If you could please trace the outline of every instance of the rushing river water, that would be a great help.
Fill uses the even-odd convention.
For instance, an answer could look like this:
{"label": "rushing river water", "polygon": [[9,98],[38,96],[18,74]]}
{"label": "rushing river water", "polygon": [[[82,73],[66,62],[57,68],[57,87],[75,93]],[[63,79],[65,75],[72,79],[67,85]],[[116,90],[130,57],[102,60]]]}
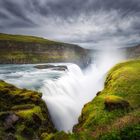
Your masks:
{"label": "rushing river water", "polygon": [[[97,57],[93,64],[90,65],[86,70],[82,71],[77,65],[73,64],[62,64],[67,66],[68,70],[67,71],[63,71],[47,69],[37,69],[33,67],[36,66],[32,64],[20,65],[0,65],[0,79],[4,80],[9,83],[11,83],[17,86],[17,87],[30,89],[39,91],[43,93],[43,98],[45,101],[47,105],[53,121],[55,125],[58,130],[71,131],[74,124],[78,123],[78,118],[81,112],[81,110],[84,104],[85,104],[91,100],[95,97],[97,92],[103,89],[104,82],[105,76],[107,72],[112,66],[118,62],[123,59],[123,58],[117,55],[116,56],[116,52],[110,53],[105,53],[98,55],[103,57]],[[58,64],[53,64],[56,65],[61,65],[62,63]]]}

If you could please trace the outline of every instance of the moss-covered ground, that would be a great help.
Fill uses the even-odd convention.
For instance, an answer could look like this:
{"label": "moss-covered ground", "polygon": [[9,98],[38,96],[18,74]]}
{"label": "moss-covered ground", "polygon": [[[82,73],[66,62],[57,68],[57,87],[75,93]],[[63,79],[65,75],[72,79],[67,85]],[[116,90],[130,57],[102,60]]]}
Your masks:
{"label": "moss-covered ground", "polygon": [[39,93],[32,91],[24,89],[19,89],[14,86],[10,84],[5,83],[4,81],[0,81],[0,140],[11,140],[15,139],[20,140],[26,140],[39,139],[42,133],[45,132],[50,133],[55,132],[55,129],[50,118],[47,108],[45,104],[41,98],[41,93]]}

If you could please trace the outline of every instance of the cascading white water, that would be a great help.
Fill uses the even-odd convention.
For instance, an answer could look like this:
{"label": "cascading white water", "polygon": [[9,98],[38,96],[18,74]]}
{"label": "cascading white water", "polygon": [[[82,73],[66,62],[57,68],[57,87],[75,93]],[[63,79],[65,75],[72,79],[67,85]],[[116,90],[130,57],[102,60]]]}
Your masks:
{"label": "cascading white water", "polygon": [[121,54],[119,54],[114,50],[112,51],[104,51],[99,53],[96,57],[94,61],[94,64],[91,64],[89,68],[86,71],[82,72],[80,68],[76,65],[75,64],[69,65],[68,66],[68,73],[60,78],[60,79],[54,81],[50,80],[48,80],[44,81],[42,88],[40,90],[43,94],[43,98],[46,102],[50,112],[52,118],[55,125],[58,130],[71,131],[74,124],[78,123],[78,117],[84,104],[88,102],[93,99],[96,95],[97,92],[103,89],[104,81],[106,72],[115,64],[119,62],[120,60],[124,59]]}
{"label": "cascading white water", "polygon": [[[82,71],[77,65],[73,64],[65,64],[68,68],[68,72],[54,71],[50,69],[46,69],[40,70],[33,67],[35,65],[0,65],[0,78],[21,88],[25,88],[33,90],[40,90],[43,94],[43,98],[47,105],[53,121],[55,125],[58,130],[71,131],[74,124],[78,123],[78,118],[80,115],[83,105],[90,101],[95,97],[97,92],[103,89],[104,82],[105,76],[108,70],[114,65],[124,59],[124,58],[120,51],[114,50],[110,51],[106,50],[107,51],[99,51],[96,55],[93,60],[93,64],[90,65],[86,70]],[[59,64],[54,64],[57,65]]]}

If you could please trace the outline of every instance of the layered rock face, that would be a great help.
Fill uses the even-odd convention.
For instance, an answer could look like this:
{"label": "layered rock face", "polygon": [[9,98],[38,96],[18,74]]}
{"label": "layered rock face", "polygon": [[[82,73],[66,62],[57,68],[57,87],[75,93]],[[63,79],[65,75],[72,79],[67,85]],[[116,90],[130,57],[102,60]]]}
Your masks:
{"label": "layered rock face", "polygon": [[75,63],[82,67],[86,66],[89,63],[90,59],[89,55],[89,51],[80,47],[76,45],[69,44],[57,42],[52,41],[41,38],[29,36],[14,35],[0,34],[0,64],[20,64],[35,63],[39,63],[64,62],[68,62]]}

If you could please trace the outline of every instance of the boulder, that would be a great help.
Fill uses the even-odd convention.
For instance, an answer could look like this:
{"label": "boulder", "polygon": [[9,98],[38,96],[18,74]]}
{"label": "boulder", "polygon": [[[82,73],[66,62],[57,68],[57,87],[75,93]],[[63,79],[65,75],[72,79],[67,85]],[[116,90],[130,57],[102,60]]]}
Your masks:
{"label": "boulder", "polygon": [[11,114],[7,115],[6,119],[5,117],[4,125],[5,129],[9,129],[13,127],[13,126],[19,119],[19,117],[13,113],[9,113]]}
{"label": "boulder", "polygon": [[120,97],[112,95],[109,95],[111,96],[107,96],[105,99],[105,103],[104,101],[105,106],[105,110],[106,109],[109,111],[111,111],[115,109],[128,109],[129,105],[129,103],[127,101]]}

